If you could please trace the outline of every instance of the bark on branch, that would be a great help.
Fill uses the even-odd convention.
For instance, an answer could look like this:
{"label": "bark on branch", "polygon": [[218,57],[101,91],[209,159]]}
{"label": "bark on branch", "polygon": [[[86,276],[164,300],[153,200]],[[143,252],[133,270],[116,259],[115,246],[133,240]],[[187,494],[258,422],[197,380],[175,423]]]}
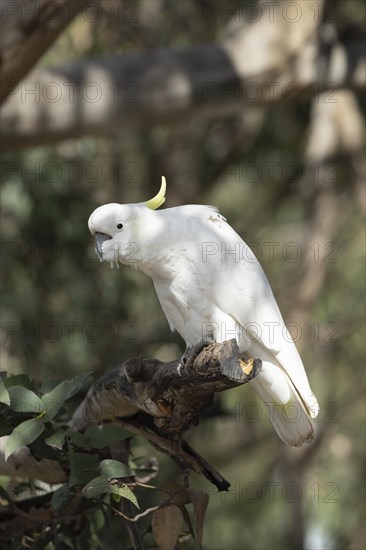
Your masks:
{"label": "bark on branch", "polygon": [[63,0],[0,0],[0,50],[1,54],[0,75],[1,86],[0,91],[0,104],[4,101],[11,93],[19,81],[23,79],[34,65],[47,50],[60,34],[83,8],[87,5],[87,1]]}

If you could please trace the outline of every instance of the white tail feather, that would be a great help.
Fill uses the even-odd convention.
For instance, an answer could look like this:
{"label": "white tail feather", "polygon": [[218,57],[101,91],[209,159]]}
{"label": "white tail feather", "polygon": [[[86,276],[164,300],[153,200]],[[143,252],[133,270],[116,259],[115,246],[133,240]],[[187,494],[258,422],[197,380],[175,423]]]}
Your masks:
{"label": "white tail feather", "polygon": [[271,420],[277,433],[281,439],[289,445],[298,447],[306,442],[310,442],[314,436],[314,423],[312,418],[316,417],[319,408],[315,398],[313,404],[306,403],[298,390],[293,384],[288,375],[278,366],[267,361],[262,361],[262,371],[251,382],[252,386],[266,405]]}

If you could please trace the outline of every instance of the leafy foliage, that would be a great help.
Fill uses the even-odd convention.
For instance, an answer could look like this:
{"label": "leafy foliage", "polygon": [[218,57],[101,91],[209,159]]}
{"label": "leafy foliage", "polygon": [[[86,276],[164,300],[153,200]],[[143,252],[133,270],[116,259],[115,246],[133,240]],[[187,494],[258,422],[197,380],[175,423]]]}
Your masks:
{"label": "leafy foliage", "polygon": [[[203,522],[209,496],[177,484],[162,490],[163,499],[159,489],[145,483],[156,476],[156,468],[146,463],[141,466],[139,459],[128,459],[128,464],[107,456],[111,454],[108,446],[131,444],[132,436],[127,430],[113,424],[88,427],[84,432],[70,432],[67,427],[74,407],[70,401],[76,394],[90,385],[91,377],[84,374],[63,382],[45,381],[39,391],[34,382],[27,377],[9,376],[2,372],[1,386],[2,406],[2,424],[7,426],[8,436],[5,451],[6,459],[10,460],[26,447],[32,456],[51,471],[57,464],[64,472],[64,483],[57,485],[48,485],[40,495],[36,484],[24,480],[15,484],[5,477],[0,488],[0,502],[10,515],[15,509],[28,509],[27,501],[32,502],[32,513],[37,518],[42,517],[43,527],[36,521],[31,528],[27,522],[19,533],[35,539],[40,546],[47,543],[47,527],[52,525],[57,534],[52,543],[67,542],[72,532],[88,540],[99,521],[106,530],[115,521],[122,523],[133,521],[150,516],[151,530],[157,545],[163,550],[174,548],[178,540],[190,538],[201,548]],[[155,493],[154,499],[158,501],[151,509],[141,510],[137,491],[142,492],[141,497],[144,502],[148,501],[143,493]],[[14,537],[17,516],[5,522],[8,534],[1,537],[4,542]],[[89,533],[78,532],[81,518],[92,515]],[[194,529],[186,507],[189,503],[193,503]],[[133,512],[126,510],[126,503],[131,503]],[[12,490],[10,495],[5,489],[9,485]],[[184,531],[184,522],[189,530]]]}

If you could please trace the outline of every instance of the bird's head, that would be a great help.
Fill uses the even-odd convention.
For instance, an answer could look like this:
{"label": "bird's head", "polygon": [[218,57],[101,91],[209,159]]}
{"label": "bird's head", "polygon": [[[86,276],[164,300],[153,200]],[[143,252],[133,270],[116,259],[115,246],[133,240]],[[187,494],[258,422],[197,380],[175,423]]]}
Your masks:
{"label": "bird's head", "polygon": [[125,204],[112,203],[101,206],[94,211],[91,215],[88,222],[89,230],[95,238],[96,251],[100,261],[105,261],[110,262],[111,266],[116,265],[118,266],[118,262],[131,265],[133,268],[139,257],[139,251],[140,243],[144,234],[146,234],[148,223],[148,217],[165,202],[166,182],[163,176],[161,187],[157,195],[145,203]]}

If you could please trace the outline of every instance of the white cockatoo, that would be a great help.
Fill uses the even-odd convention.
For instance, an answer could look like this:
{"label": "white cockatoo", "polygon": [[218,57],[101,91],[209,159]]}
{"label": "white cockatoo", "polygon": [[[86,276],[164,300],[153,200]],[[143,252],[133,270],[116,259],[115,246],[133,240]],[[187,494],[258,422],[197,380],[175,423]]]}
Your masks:
{"label": "white cockatoo", "polygon": [[163,177],[160,191],[154,198],[144,203],[130,204],[107,204],[99,207],[91,215],[88,223],[90,231],[96,238],[96,250],[101,260],[110,262],[112,266],[120,263],[129,265],[144,272],[152,278],[160,303],[172,330],[178,330],[189,348],[206,339],[222,342],[235,337],[242,352],[262,360],[262,370],[250,383],[268,408],[270,418],[280,438],[291,446],[299,446],[312,440],[314,433],[314,420],[318,414],[319,406],[309,384],[303,364],[296,347],[288,332],[268,281],[254,254],[214,206],[190,205],[157,210],[165,201],[166,182]]}

